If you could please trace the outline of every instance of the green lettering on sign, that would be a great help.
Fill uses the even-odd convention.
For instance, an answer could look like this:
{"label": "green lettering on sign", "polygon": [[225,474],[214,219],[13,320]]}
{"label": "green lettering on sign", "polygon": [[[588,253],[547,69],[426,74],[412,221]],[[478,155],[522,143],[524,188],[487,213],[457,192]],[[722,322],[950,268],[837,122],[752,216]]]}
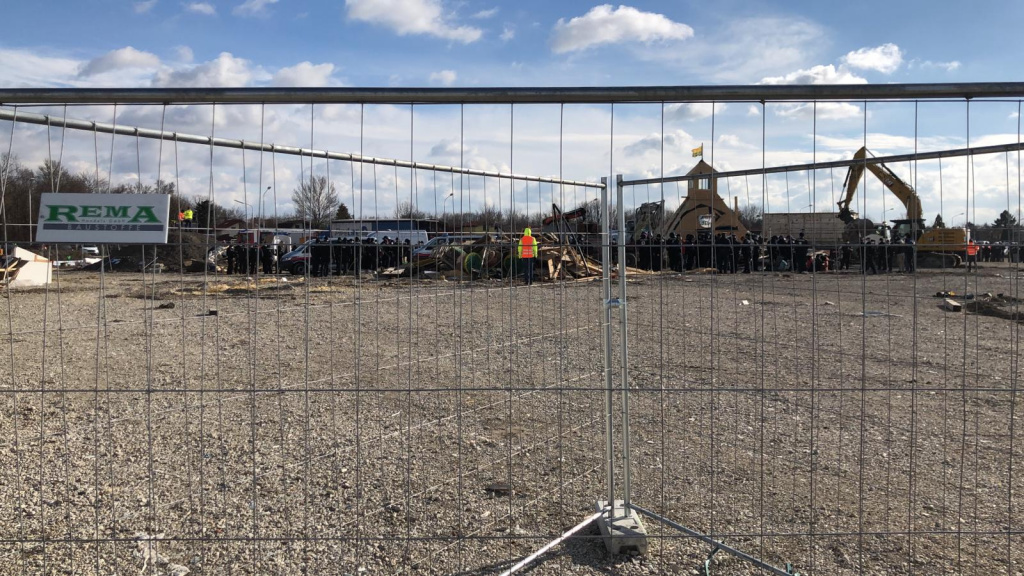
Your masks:
{"label": "green lettering on sign", "polygon": [[49,212],[46,221],[51,222],[60,222],[62,216],[68,222],[77,222],[75,215],[79,209],[75,206],[67,205],[48,205]]}
{"label": "green lettering on sign", "polygon": [[129,221],[129,223],[142,222],[159,223],[159,220],[153,211],[153,207],[149,206],[139,206],[136,213]]}
{"label": "green lettering on sign", "polygon": [[128,218],[128,206],[105,206],[106,210],[105,215],[106,218]]}
{"label": "green lettering on sign", "polygon": [[90,218],[99,217],[101,214],[101,206],[89,206],[85,205],[80,207],[81,209],[81,218]]}

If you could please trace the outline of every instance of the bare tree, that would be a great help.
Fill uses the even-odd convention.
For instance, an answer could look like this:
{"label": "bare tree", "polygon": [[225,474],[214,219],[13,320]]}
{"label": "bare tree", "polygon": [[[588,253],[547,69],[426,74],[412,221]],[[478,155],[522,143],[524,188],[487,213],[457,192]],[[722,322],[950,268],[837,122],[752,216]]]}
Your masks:
{"label": "bare tree", "polygon": [[738,218],[748,230],[760,230],[763,224],[763,214],[761,206],[754,204],[746,204],[739,207]]}
{"label": "bare tree", "polygon": [[398,219],[425,219],[427,216],[426,212],[418,209],[409,201],[402,201],[397,203],[394,209],[394,217]]}
{"label": "bare tree", "polygon": [[303,181],[293,192],[292,199],[296,209],[296,215],[305,221],[309,222],[312,228],[323,228],[327,226],[332,216],[336,214],[340,201],[338,194],[333,183],[329,183],[326,176],[315,176],[309,180]]}

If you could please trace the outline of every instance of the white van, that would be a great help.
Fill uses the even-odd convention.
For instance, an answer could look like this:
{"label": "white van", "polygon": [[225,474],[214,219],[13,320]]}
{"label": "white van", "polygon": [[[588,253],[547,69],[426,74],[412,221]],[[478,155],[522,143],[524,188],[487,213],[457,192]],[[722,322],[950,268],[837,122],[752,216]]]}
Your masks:
{"label": "white van", "polygon": [[481,239],[483,234],[457,234],[455,235],[448,235],[438,236],[413,251],[413,259],[422,259],[432,257],[434,251],[437,247],[453,244],[461,244]]}
{"label": "white van", "polygon": [[393,241],[397,244],[404,244],[408,239],[410,245],[415,246],[428,243],[428,236],[426,230],[382,230],[373,232],[365,236],[367,240],[378,244],[382,242],[385,237]]}

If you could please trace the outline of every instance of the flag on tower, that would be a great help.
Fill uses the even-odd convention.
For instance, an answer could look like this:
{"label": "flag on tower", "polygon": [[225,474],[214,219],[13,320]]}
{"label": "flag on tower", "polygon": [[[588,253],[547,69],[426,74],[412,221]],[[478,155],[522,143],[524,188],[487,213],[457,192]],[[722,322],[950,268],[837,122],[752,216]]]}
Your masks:
{"label": "flag on tower", "polygon": [[703,155],[703,145],[702,143],[699,147],[692,149],[692,157],[702,157]]}

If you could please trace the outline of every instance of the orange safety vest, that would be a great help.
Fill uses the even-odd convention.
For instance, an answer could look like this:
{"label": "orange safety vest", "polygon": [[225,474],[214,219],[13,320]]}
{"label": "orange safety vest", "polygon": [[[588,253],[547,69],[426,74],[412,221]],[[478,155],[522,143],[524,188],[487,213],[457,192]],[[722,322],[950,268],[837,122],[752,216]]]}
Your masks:
{"label": "orange safety vest", "polygon": [[979,246],[970,241],[967,246],[966,251],[969,256],[976,256],[979,250]]}
{"label": "orange safety vest", "polygon": [[534,257],[534,248],[536,244],[534,237],[530,236],[523,236],[520,242],[521,248],[521,258],[525,259]]}

